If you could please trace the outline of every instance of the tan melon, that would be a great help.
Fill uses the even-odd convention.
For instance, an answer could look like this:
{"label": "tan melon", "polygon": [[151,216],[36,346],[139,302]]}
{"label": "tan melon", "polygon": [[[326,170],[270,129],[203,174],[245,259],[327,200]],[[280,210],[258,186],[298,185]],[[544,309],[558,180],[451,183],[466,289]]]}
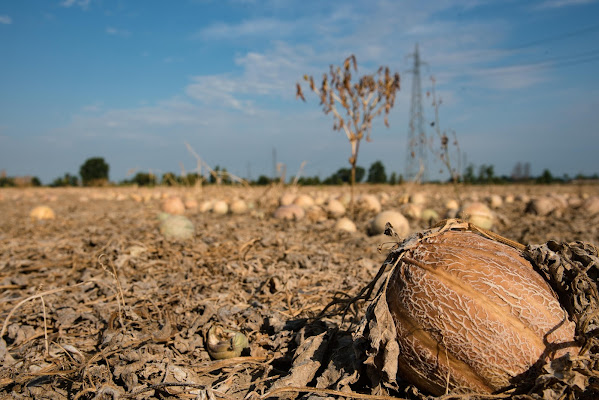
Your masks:
{"label": "tan melon", "polygon": [[169,214],[176,215],[183,215],[185,212],[185,207],[184,203],[180,197],[176,196],[172,196],[165,199],[162,204],[162,211],[163,211]]}
{"label": "tan melon", "polygon": [[300,206],[293,204],[285,206],[281,206],[276,209],[273,215],[275,219],[292,220],[299,220],[305,217],[305,210]]}
{"label": "tan melon", "polygon": [[43,220],[54,219],[55,217],[55,213],[50,207],[42,205],[43,206],[38,206],[32,209],[29,214],[31,219],[38,220]]}
{"label": "tan melon", "polygon": [[468,204],[463,208],[459,212],[460,218],[464,219],[481,228],[489,230],[493,227],[494,222],[495,218],[493,213],[484,203],[475,201]]}
{"label": "tan melon", "polygon": [[[400,379],[408,380],[427,393],[442,395],[448,389],[462,388],[477,392],[490,393],[506,387],[536,363],[552,353],[550,346],[561,344],[573,346],[557,351],[557,355],[577,350],[573,345],[575,324],[569,320],[553,291],[519,250],[469,231],[457,230],[440,230],[431,234],[415,235],[390,254],[386,262],[395,266],[389,275],[383,291],[370,309],[375,313],[369,324],[372,347],[379,347],[381,332],[395,331],[395,336],[382,354],[397,354],[397,359],[386,360]],[[367,363],[374,363],[376,353]]]}

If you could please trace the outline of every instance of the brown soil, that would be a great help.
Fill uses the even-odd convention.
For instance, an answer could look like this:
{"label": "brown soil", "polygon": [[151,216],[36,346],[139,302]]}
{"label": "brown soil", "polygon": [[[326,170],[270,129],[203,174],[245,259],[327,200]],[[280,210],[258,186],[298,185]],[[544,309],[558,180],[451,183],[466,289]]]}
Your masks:
{"label": "brown soil", "polygon": [[[73,189],[0,189],[0,398],[73,399],[129,398],[144,399],[198,398],[253,399],[271,397],[337,396],[331,390],[351,390],[357,393],[370,393],[368,380],[351,366],[351,331],[364,315],[365,303],[356,304],[342,322],[340,315],[314,320],[336,294],[356,295],[377,273],[388,252],[377,252],[377,246],[392,239],[382,236],[367,236],[367,225],[375,213],[359,210],[355,219],[358,233],[338,232],[333,227],[336,220],[310,213],[299,221],[274,220],[272,216],[284,188],[231,188],[205,187],[201,189],[135,189],[131,188]],[[493,230],[505,237],[526,244],[541,244],[551,239],[569,242],[577,240],[599,245],[599,215],[592,216],[578,206],[585,197],[599,195],[599,186],[505,186],[461,188],[461,197],[485,199],[488,194],[513,195],[517,198],[495,210],[497,221]],[[158,231],[160,199],[170,193],[191,196],[198,200],[245,198],[254,208],[242,215],[218,215],[189,210],[186,214],[196,226],[193,240],[168,242]],[[427,205],[443,216],[445,200],[452,197],[453,188],[438,186],[363,186],[358,191],[372,193],[383,199],[383,209],[401,208],[401,197],[417,191],[427,193]],[[207,329],[216,324],[243,332],[249,338],[250,349],[240,357],[213,361],[205,348]],[[545,217],[524,212],[527,204],[516,196],[560,196],[564,206]],[[28,217],[32,208],[43,203],[55,210],[55,220],[35,221]],[[300,188],[315,197],[321,192],[348,193],[349,188]],[[428,227],[429,222],[410,220],[412,233]],[[330,390],[321,392],[292,389],[306,386]]]}

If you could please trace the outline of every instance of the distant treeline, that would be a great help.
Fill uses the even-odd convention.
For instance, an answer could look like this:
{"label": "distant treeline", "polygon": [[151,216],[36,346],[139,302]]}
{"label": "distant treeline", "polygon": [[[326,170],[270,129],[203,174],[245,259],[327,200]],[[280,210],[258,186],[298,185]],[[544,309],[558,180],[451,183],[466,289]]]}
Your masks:
{"label": "distant treeline", "polygon": [[[518,183],[541,184],[563,183],[599,181],[599,174],[587,175],[579,174],[573,177],[567,175],[555,176],[547,168],[538,176],[533,176],[530,172],[530,163],[519,163],[515,165],[511,175],[495,176],[494,166],[484,164],[477,167],[472,164],[468,165],[459,177],[458,181],[465,184],[501,184]],[[218,184],[229,185],[237,183],[240,179],[229,173],[225,167],[216,166],[207,176],[192,173],[178,175],[172,172],[163,173],[160,177],[150,172],[137,172],[134,176],[111,185],[162,186],[193,186],[199,183],[206,184]],[[47,186],[54,187],[77,186],[103,186],[109,184],[108,175],[109,167],[102,157],[89,158],[81,167],[79,176],[66,173],[62,176],[55,179]],[[261,174],[256,180],[244,180],[250,185],[267,185],[275,183],[295,183],[299,185],[336,185],[349,184],[351,179],[351,168],[341,168],[323,180],[319,176],[307,177],[293,177],[287,180],[281,177],[269,177]],[[363,182],[375,184],[402,184],[405,180],[402,174],[392,172],[388,175],[383,163],[379,160],[371,164],[368,170],[360,166],[356,166],[356,182]],[[21,187],[42,186],[41,182],[36,176],[8,177],[3,170],[0,174],[0,187]],[[443,183],[452,181],[428,181],[432,183]]]}

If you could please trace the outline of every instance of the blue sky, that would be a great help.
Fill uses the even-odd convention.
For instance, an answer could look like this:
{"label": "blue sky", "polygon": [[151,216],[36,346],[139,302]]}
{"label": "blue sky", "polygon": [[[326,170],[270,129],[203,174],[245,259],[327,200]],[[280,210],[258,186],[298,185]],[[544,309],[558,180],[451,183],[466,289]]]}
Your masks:
{"label": "blue sky", "polygon": [[[386,128],[380,120],[373,125],[372,142],[362,144],[357,164],[366,167],[380,159],[388,172],[404,173],[406,163],[413,60],[409,56],[418,42],[422,61],[423,107],[426,125],[435,117],[426,91],[430,89],[430,75],[436,77],[436,91],[443,101],[439,111],[441,129],[455,131],[466,163],[494,165],[496,174],[510,174],[517,162],[529,162],[533,176],[548,168],[555,176],[599,173],[599,1],[589,0],[448,0],[444,1],[196,0],[159,1],[77,0],[4,0],[0,7],[0,166],[9,176],[36,175],[46,184],[65,173],[77,174],[82,163],[89,157],[102,156],[109,163],[111,181],[126,179],[132,171],[172,172],[193,171],[197,162],[185,146],[186,142],[212,167],[219,165],[240,176],[254,178],[273,174],[273,148],[278,162],[286,164],[288,177],[294,175],[305,160],[304,175],[325,177],[347,164],[350,148],[344,133],[332,130],[333,118],[322,113],[316,96],[305,88],[307,103],[295,100],[295,85],[305,73],[320,78],[331,64],[340,65],[349,54],[356,54],[360,75],[373,72],[382,64],[401,74],[401,88]],[[428,155],[431,178],[437,177],[441,164]]]}

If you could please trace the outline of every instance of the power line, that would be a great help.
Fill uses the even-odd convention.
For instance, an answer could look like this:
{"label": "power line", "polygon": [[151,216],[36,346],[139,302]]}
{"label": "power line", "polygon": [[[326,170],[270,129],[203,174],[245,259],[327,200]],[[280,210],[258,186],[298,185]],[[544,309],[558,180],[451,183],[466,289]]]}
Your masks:
{"label": "power line", "polygon": [[575,31],[563,33],[558,35],[536,40],[509,48],[508,50],[518,50],[526,48],[535,46],[539,44],[562,40],[568,38],[578,36],[582,34],[590,32],[599,31],[599,25],[595,25],[584,28]]}
{"label": "power line", "polygon": [[[597,58],[593,56],[599,53],[599,49],[595,49],[587,52],[571,55],[566,55],[543,59],[535,62],[506,65],[499,67],[495,70],[492,68],[487,69],[485,73],[500,74],[507,74],[515,72],[515,68],[530,69],[567,66],[583,64],[595,61]],[[599,24],[579,29],[574,31],[562,33],[562,34],[544,38],[511,47],[497,49],[508,52],[515,52],[518,50],[532,47],[536,45],[564,39],[577,36],[595,31],[599,31]],[[514,71],[506,70],[509,68],[514,68]]]}
{"label": "power line", "polygon": [[480,70],[480,74],[502,75],[543,68],[557,68],[565,66],[572,66],[591,62],[599,60],[599,48],[591,51],[567,56],[553,57],[532,63],[505,65],[499,67]]}

